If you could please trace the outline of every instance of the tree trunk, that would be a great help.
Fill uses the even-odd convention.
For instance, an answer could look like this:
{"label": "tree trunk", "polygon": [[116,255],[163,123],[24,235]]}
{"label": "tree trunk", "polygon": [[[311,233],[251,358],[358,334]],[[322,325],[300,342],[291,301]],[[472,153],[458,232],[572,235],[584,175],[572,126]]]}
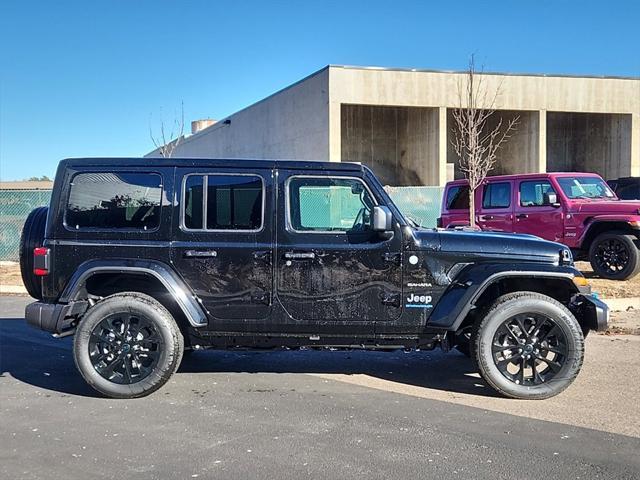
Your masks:
{"label": "tree trunk", "polygon": [[469,205],[470,224],[471,228],[475,230],[476,228],[475,207],[475,190],[474,190],[470,188],[469,191]]}

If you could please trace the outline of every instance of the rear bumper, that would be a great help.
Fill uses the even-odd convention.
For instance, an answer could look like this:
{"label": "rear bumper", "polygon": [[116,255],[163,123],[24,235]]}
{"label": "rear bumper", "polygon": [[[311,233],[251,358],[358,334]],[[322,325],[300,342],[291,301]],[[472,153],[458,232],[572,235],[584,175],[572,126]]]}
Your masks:
{"label": "rear bumper", "polygon": [[573,299],[572,306],[575,313],[582,326],[594,331],[605,331],[608,326],[610,314],[609,307],[603,302],[591,294],[579,294]]}
{"label": "rear bumper", "polygon": [[40,302],[34,302],[28,305],[25,309],[25,321],[32,327],[52,333],[57,333],[59,334],[74,328],[77,317],[86,311],[88,304],[84,301],[79,301],[66,304],[60,304]]}

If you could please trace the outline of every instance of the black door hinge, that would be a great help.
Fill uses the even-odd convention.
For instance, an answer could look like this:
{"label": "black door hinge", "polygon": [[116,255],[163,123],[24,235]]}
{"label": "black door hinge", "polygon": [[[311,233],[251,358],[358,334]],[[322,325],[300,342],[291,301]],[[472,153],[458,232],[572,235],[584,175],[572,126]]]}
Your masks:
{"label": "black door hinge", "polygon": [[256,291],[258,292],[253,292],[251,295],[251,302],[253,303],[269,305],[271,301],[270,295],[269,292],[261,291]]}
{"label": "black door hinge", "polygon": [[383,257],[384,261],[393,263],[397,265],[400,265],[401,258],[401,254],[397,252],[387,252],[383,254]]}
{"label": "black door hinge", "polygon": [[395,307],[400,307],[400,294],[386,292],[382,294],[382,304]]}

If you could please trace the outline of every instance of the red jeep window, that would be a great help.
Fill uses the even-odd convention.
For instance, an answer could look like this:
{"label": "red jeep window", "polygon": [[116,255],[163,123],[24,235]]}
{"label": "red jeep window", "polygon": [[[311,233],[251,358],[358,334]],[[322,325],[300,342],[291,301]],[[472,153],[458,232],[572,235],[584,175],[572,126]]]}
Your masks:
{"label": "red jeep window", "polygon": [[544,194],[548,192],[556,193],[551,184],[545,180],[538,180],[534,181],[523,181],[520,185],[520,205],[524,207],[529,207],[544,206]]}
{"label": "red jeep window", "polygon": [[449,189],[447,193],[447,197],[446,204],[448,210],[464,210],[469,209],[469,187],[466,185],[460,185],[458,186],[454,186]]}
{"label": "red jeep window", "polygon": [[483,208],[488,209],[507,208],[510,206],[511,194],[511,184],[507,182],[501,183],[490,183],[485,185],[483,195]]}

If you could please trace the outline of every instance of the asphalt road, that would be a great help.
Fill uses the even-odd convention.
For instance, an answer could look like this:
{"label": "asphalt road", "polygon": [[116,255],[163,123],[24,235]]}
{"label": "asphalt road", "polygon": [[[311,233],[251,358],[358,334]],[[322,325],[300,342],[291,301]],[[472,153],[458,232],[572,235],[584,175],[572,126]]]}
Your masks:
{"label": "asphalt road", "polygon": [[[608,426],[638,423],[637,376],[618,379],[619,391],[611,393],[611,399],[630,395],[623,382],[632,382],[631,398],[594,414],[605,418],[604,422],[580,421],[570,411],[583,411],[595,396],[602,402],[611,386],[605,382],[603,387],[582,376],[600,378],[599,360],[588,361],[579,379],[566,393],[549,401],[521,402],[496,398],[472,372],[470,362],[458,353],[280,352],[199,352],[185,360],[178,374],[162,389],[148,398],[128,401],[102,399],[86,386],[73,366],[70,339],[57,340],[27,327],[21,317],[26,299],[18,297],[0,298],[0,445],[0,479],[160,478],[165,479],[215,478],[431,478],[640,478],[640,435],[611,433],[622,428]],[[603,345],[618,352],[630,351],[632,365],[640,343],[624,338],[589,337],[587,350],[598,351]],[[604,365],[608,376],[616,377],[616,370]],[[548,415],[561,421],[543,421]]]}

